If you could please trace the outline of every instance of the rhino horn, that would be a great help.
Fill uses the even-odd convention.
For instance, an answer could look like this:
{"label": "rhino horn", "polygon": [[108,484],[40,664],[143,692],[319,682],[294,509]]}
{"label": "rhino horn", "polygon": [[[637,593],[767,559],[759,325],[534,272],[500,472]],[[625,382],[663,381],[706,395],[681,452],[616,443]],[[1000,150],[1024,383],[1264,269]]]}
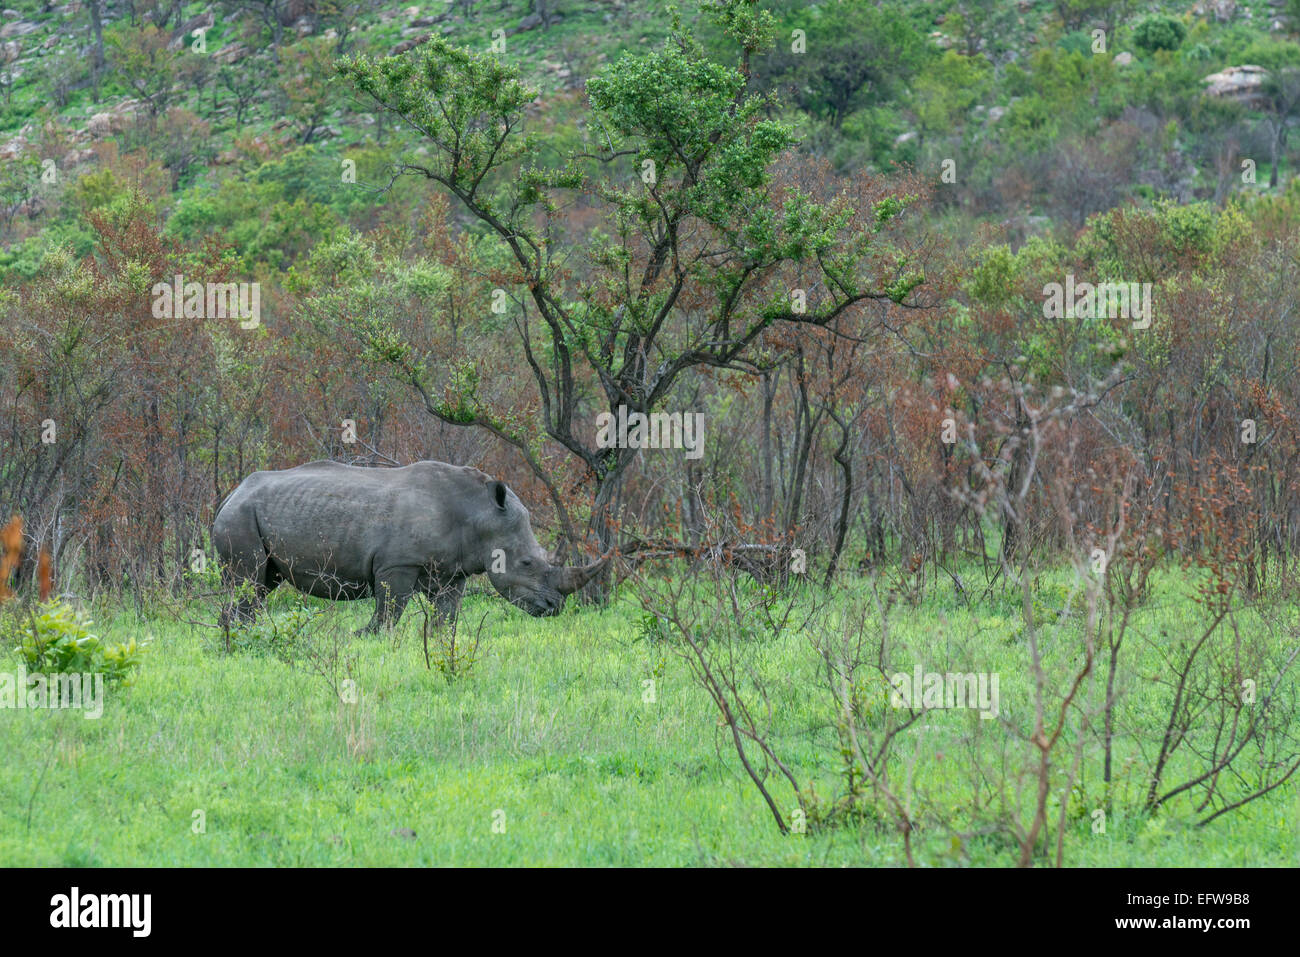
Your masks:
{"label": "rhino horn", "polygon": [[612,551],[601,558],[585,566],[567,566],[559,569],[558,582],[556,588],[559,593],[567,596],[581,589],[605,568],[612,556]]}

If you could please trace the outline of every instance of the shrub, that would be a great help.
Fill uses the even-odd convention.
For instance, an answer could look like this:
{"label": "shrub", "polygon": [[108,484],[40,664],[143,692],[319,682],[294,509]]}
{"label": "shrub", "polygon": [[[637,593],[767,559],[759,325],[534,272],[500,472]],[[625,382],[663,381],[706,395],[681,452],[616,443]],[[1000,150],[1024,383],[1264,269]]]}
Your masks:
{"label": "shrub", "polygon": [[1149,53],[1159,50],[1175,50],[1180,46],[1186,35],[1186,28],[1180,20],[1166,15],[1154,15],[1145,18],[1136,24],[1133,35],[1134,43],[1141,49]]}
{"label": "shrub", "polygon": [[421,600],[419,604],[423,617],[421,632],[426,665],[429,670],[437,669],[449,684],[460,678],[467,677],[480,659],[481,633],[485,617],[481,618],[472,636],[467,635],[462,638],[460,634],[459,621],[446,622],[438,621],[435,615],[430,614],[431,608],[427,601]]}
{"label": "shrub", "polygon": [[288,610],[281,612],[268,612],[251,623],[232,626],[229,630],[225,650],[229,652],[244,652],[259,656],[271,655],[284,662],[290,663],[299,655],[308,627],[318,615],[302,601],[296,601]]}
{"label": "shrub", "polygon": [[133,637],[125,642],[110,644],[88,630],[93,623],[64,601],[50,601],[39,604],[25,614],[19,611],[7,618],[3,626],[5,642],[19,640],[15,649],[21,656],[28,671],[49,674],[102,673],[107,681],[121,681],[126,684],[133,683],[135,670],[141,664],[148,641],[138,641]]}

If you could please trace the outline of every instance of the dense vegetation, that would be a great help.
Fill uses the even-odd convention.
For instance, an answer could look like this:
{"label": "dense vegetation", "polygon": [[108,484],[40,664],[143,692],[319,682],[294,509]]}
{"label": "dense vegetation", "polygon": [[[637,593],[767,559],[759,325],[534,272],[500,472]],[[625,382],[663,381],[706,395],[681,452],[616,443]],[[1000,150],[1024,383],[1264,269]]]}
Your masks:
{"label": "dense vegetation", "polygon": [[[4,10],[0,50],[0,516],[13,516],[0,573],[3,663],[67,672],[107,657],[116,681],[104,718],[0,710],[0,740],[19,759],[0,796],[0,855],[30,863],[220,862],[455,862],[1294,863],[1297,547],[1300,543],[1300,189],[1291,130],[1300,122],[1300,4],[1209,0],[1194,6],[1114,0],[654,4],[611,0],[468,0],[403,7],[372,0],[89,1],[57,7],[27,0]],[[279,594],[254,628],[214,629],[223,592],[207,533],[217,504],[247,473],[320,458],[382,466],[429,458],[474,465],[509,481],[560,559],[618,549],[617,570],[557,623],[529,623],[483,599],[450,635],[414,614],[388,639],[351,638],[356,611]],[[892,677],[915,669],[1001,678],[998,715],[891,699]],[[601,442],[600,415],[701,415],[700,448],[640,449]],[[76,795],[159,792],[169,794],[106,836]],[[501,809],[528,837],[490,849]],[[207,808],[209,843],[191,842],[191,810]],[[216,284],[252,311],[212,310]]]}

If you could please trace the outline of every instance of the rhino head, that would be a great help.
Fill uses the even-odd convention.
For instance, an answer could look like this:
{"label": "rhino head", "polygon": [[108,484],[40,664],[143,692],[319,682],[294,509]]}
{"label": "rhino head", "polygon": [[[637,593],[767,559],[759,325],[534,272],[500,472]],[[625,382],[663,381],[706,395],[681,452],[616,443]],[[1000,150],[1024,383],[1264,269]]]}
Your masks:
{"label": "rhino head", "polygon": [[511,490],[500,481],[491,482],[491,506],[483,524],[483,537],[486,548],[485,571],[494,588],[511,603],[535,617],[557,615],[563,608],[566,596],[579,590],[600,573],[609,559],[609,555],[585,566],[562,566],[553,564],[535,539],[527,510]]}

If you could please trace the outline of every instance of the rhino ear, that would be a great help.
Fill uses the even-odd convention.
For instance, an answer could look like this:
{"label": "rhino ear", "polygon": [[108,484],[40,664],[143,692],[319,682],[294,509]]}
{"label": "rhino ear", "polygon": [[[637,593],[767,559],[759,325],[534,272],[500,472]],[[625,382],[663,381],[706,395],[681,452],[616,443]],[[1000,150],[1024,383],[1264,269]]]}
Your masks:
{"label": "rhino ear", "polygon": [[502,511],[506,511],[506,496],[507,490],[505,484],[499,481],[495,481],[492,487],[492,493],[498,509]]}

